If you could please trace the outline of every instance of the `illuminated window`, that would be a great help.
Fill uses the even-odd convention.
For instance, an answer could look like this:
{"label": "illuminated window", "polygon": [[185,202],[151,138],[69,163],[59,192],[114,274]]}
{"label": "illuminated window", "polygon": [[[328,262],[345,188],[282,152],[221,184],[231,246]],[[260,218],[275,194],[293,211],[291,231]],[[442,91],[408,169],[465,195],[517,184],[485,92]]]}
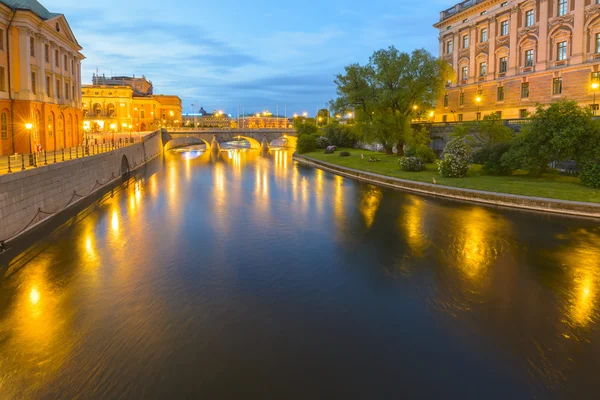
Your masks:
{"label": "illuminated window", "polygon": [[567,42],[565,41],[561,42],[559,42],[557,46],[557,59],[558,61],[562,61],[567,59]]}
{"label": "illuminated window", "polygon": [[0,90],[1,92],[5,92],[6,91],[5,78],[5,68],[1,66],[0,67]]}
{"label": "illuminated window", "polygon": [[464,92],[461,92],[459,96],[459,105],[464,105],[464,101],[465,97]]}
{"label": "illuminated window", "polygon": [[3,111],[0,117],[0,128],[1,138],[5,140],[8,139],[8,118],[6,113],[4,112]]}
{"label": "illuminated window", "polygon": [[525,53],[525,67],[529,67],[533,66],[534,57],[533,50],[527,50]]}
{"label": "illuminated window", "polygon": [[37,85],[36,73],[32,71],[31,74],[31,87],[33,94],[37,94]]}
{"label": "illuminated window", "polygon": [[499,60],[499,72],[502,73],[506,73],[507,69],[507,57],[501,57]]}
{"label": "illuminated window", "polygon": [[558,77],[553,79],[553,95],[557,95],[562,93],[562,77]]}
{"label": "illuminated window", "polygon": [[497,89],[497,101],[504,101],[504,88],[503,86],[499,86]]}
{"label": "illuminated window", "polygon": [[479,74],[481,77],[486,76],[487,72],[487,63],[485,62],[481,62],[479,68]]}
{"label": "illuminated window", "polygon": [[501,36],[505,36],[509,34],[509,28],[508,21],[502,21],[501,23],[500,30],[500,34]]}
{"label": "illuminated window", "polygon": [[529,97],[529,82],[525,82],[521,84],[521,98],[523,98],[524,99]]}
{"label": "illuminated window", "polygon": [[528,10],[525,14],[525,26],[528,27],[534,25],[535,21],[534,20],[534,11],[532,10]]}
{"label": "illuminated window", "polygon": [[558,0],[558,16],[562,16],[568,13],[568,0]]}
{"label": "illuminated window", "polygon": [[485,43],[483,42],[487,42],[488,39],[487,34],[487,29],[485,28],[481,30],[480,37],[480,42]]}

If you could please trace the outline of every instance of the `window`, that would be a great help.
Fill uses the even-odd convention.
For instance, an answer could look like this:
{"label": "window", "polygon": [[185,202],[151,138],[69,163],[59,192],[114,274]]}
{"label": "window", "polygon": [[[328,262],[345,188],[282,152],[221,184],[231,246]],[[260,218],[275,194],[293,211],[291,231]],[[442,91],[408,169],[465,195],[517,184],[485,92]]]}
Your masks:
{"label": "window", "polygon": [[5,92],[6,91],[5,78],[5,68],[2,66],[0,66],[0,90],[1,92]]}
{"label": "window", "polygon": [[[448,107],[449,99],[449,98],[448,94],[445,94],[444,99],[444,107]],[[165,119],[164,115],[163,114],[163,119]]]}
{"label": "window", "polygon": [[31,89],[33,93],[33,94],[37,94],[36,76],[36,73],[32,71],[31,74]]}
{"label": "window", "polygon": [[600,72],[593,72],[591,75],[591,82],[594,83],[600,83]]}
{"label": "window", "polygon": [[67,83],[65,83],[65,99],[69,100],[69,84]]}
{"label": "window", "polygon": [[47,96],[51,96],[51,83],[50,85],[51,80],[50,76],[46,76],[46,94]]}
{"label": "window", "polygon": [[48,43],[47,45],[46,43],[44,47],[45,51],[45,62],[49,63],[50,61],[50,51]]}
{"label": "window", "polygon": [[558,16],[562,16],[568,13],[568,0],[558,0]]}
{"label": "window", "polygon": [[481,112],[477,112],[476,115],[476,119],[477,121],[481,120]]}
{"label": "window", "polygon": [[487,72],[487,62],[481,62],[479,66],[479,76],[484,77],[482,76],[486,76]]}
{"label": "window", "polygon": [[64,64],[63,66],[65,70],[68,70],[68,61],[66,53],[64,56]]}
{"label": "window", "polygon": [[503,2],[502,4],[501,2],[501,7],[503,7],[507,6],[508,2]]}
{"label": "window", "polygon": [[562,77],[558,77],[553,79],[553,89],[552,93],[553,95],[557,95],[562,93]]}
{"label": "window", "polygon": [[1,30],[0,28],[0,50],[4,50],[4,30]]}
{"label": "window", "polygon": [[521,84],[521,98],[524,99],[529,97],[529,82],[525,82]]}
{"label": "window", "polygon": [[535,21],[534,20],[534,11],[532,10],[528,10],[525,14],[525,26],[528,27],[534,25]]}
{"label": "window", "polygon": [[528,113],[527,109],[520,109],[519,112],[519,116],[521,119],[525,119],[527,118],[529,113]]}
{"label": "window", "polygon": [[74,59],[72,59],[71,62],[71,73],[74,74],[75,74]]}
{"label": "window", "polygon": [[32,37],[30,37],[30,55],[31,57],[35,57],[35,39]]}
{"label": "window", "polygon": [[485,43],[483,42],[487,42],[487,29],[485,28],[481,30],[480,37],[481,38],[480,42]]}
{"label": "window", "polygon": [[499,86],[497,89],[497,101],[504,101],[504,88],[503,86]]}
{"label": "window", "polygon": [[463,114],[458,114],[458,121],[461,122],[463,121]]}
{"label": "window", "polygon": [[566,60],[567,56],[567,42],[565,41],[561,42],[560,41],[557,45],[557,60],[559,61]]}
{"label": "window", "polygon": [[445,124],[447,121],[447,115],[443,115],[442,120]]}
{"label": "window", "polygon": [[467,80],[468,78],[468,66],[463,66],[461,70],[461,79],[463,80]]}
{"label": "window", "polygon": [[141,109],[143,110],[140,110],[140,117],[141,119],[145,119],[146,118],[145,115],[145,110]]}
{"label": "window", "polygon": [[534,57],[533,56],[533,50],[527,50],[525,53],[525,67],[529,67],[533,66]]}
{"label": "window", "polygon": [[75,89],[75,85],[73,83],[72,88],[72,99],[75,100],[76,100],[76,96],[75,93],[76,93]]}
{"label": "window", "polygon": [[464,102],[465,96],[464,92],[461,92],[459,96],[459,105],[464,105]]}
{"label": "window", "polygon": [[61,97],[61,83],[59,79],[57,79],[56,82],[56,96],[59,100]]}
{"label": "window", "polygon": [[452,54],[453,52],[453,41],[451,40],[447,42],[446,47],[446,54]]}
{"label": "window", "polygon": [[502,73],[506,73],[507,69],[507,57],[501,57],[499,60],[499,72]]}
{"label": "window", "polygon": [[600,53],[600,33],[597,33],[596,36],[596,53]]}
{"label": "window", "polygon": [[58,68],[60,65],[59,55],[59,51],[57,48],[55,51],[55,64]]}
{"label": "window", "polygon": [[8,118],[7,113],[3,112],[0,117],[0,126],[1,138],[5,140],[8,139]]}
{"label": "window", "polygon": [[502,119],[502,111],[498,111],[495,113],[499,119]]}
{"label": "window", "polygon": [[464,35],[462,38],[462,48],[465,49],[469,47],[469,35]]}
{"label": "window", "polygon": [[502,21],[500,27],[500,34],[501,36],[505,36],[509,34],[509,30],[508,21]]}

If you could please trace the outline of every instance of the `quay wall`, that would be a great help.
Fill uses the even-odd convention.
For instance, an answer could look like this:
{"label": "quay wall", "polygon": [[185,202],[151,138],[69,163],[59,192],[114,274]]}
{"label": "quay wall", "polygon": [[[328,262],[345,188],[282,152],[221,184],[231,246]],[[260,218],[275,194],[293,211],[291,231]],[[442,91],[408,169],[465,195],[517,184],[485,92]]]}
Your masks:
{"label": "quay wall", "polygon": [[[163,152],[162,139],[158,131],[144,137],[142,142],[108,152],[43,166],[36,168],[9,174],[0,175],[0,242],[6,242],[43,223],[57,213],[74,205],[80,200],[89,196],[110,183],[122,178],[122,175],[134,170]],[[0,251],[3,244],[0,243]]]}

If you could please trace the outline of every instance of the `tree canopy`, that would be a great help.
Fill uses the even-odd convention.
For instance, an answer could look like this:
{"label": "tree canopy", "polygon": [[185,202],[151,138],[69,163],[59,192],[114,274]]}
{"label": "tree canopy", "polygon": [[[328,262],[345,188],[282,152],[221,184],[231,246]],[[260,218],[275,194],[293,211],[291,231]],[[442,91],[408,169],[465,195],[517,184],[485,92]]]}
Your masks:
{"label": "tree canopy", "polygon": [[423,49],[414,50],[411,54],[401,52],[392,46],[387,49],[378,50],[370,58],[367,65],[352,64],[344,68],[346,73],[337,75],[335,81],[338,97],[331,102],[331,107],[337,113],[344,114],[349,111],[353,112],[357,127],[367,140],[373,140],[383,145],[387,152],[391,153],[395,144],[401,154],[407,135],[410,135],[410,119],[415,110],[413,106],[421,106],[434,103],[452,74],[451,68],[446,62],[435,57]]}

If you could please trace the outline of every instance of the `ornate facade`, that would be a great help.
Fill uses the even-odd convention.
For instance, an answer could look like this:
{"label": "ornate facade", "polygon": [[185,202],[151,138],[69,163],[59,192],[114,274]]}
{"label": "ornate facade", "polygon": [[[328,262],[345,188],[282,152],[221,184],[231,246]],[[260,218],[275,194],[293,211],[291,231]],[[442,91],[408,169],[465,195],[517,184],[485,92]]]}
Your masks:
{"label": "ornate facade", "polygon": [[[93,133],[107,133],[117,131],[123,132],[132,131],[149,131],[158,129],[162,127],[171,127],[180,126],[182,121],[182,105],[181,100],[178,96],[170,95],[152,95],[152,85],[144,85],[145,79],[137,81],[141,78],[128,78],[130,82],[120,78],[113,78],[101,81],[108,85],[84,85],[82,89],[83,102],[84,130]],[[99,81],[94,75],[94,83]]]}
{"label": "ornate facade", "polygon": [[44,150],[51,150],[79,145],[83,139],[80,89],[81,49],[64,15],[50,12],[35,0],[0,0],[0,155],[19,153],[29,153],[35,151],[37,145],[41,145]]}
{"label": "ornate facade", "polygon": [[455,77],[449,84],[437,103],[435,122],[473,120],[498,111],[504,119],[523,118],[533,112],[537,104],[547,104],[563,99],[574,100],[597,111],[598,105],[595,99],[600,76],[600,6],[598,0],[468,0],[442,12],[438,23],[434,25],[439,30],[440,56],[454,67]]}

